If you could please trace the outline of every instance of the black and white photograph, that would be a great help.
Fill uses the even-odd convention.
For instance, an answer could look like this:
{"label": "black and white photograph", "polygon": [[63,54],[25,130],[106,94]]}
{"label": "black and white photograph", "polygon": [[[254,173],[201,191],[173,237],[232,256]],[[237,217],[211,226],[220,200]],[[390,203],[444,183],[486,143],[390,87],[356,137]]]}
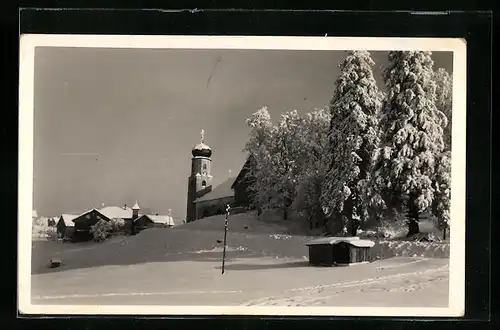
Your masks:
{"label": "black and white photograph", "polygon": [[31,314],[258,315],[395,316],[463,316],[465,303],[465,207],[466,45],[461,39],[411,38],[267,37],[78,35],[23,35],[20,40],[18,269],[19,312]]}

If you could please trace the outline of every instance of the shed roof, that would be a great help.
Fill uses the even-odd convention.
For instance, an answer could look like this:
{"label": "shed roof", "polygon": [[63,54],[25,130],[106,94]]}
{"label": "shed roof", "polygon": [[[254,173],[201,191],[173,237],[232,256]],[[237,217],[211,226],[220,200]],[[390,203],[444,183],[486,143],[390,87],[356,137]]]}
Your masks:
{"label": "shed roof", "polygon": [[363,240],[359,239],[359,237],[326,237],[328,238],[324,238],[313,240],[306,244],[307,246],[322,245],[332,245],[337,244],[343,242],[358,247],[372,247],[376,244],[372,241],[363,239]]}
{"label": "shed roof", "polygon": [[210,192],[194,201],[196,203],[204,201],[208,201],[213,200],[220,199],[228,197],[232,197],[234,196],[234,192],[231,187],[235,179],[235,177],[231,177],[219,185]]}

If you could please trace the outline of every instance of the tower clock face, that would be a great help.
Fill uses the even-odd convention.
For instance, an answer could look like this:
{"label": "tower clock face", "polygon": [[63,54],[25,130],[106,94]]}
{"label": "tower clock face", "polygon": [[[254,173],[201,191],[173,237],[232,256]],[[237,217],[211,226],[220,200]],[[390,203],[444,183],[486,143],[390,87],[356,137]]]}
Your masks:
{"label": "tower clock face", "polygon": [[203,171],[202,175],[206,176],[207,174],[207,172],[205,171]]}

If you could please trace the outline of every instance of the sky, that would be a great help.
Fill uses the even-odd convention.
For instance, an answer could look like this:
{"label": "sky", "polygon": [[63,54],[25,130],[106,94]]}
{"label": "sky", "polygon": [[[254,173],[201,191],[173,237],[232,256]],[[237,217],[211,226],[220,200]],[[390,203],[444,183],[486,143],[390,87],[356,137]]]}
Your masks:
{"label": "sky", "polygon": [[[248,136],[245,120],[262,106],[267,106],[273,120],[278,122],[280,114],[293,109],[303,113],[325,106],[330,100],[339,71],[338,64],[346,52],[333,51],[158,49],[120,49],[37,47],[35,53],[34,94],[34,207],[40,216],[57,216],[63,213],[79,212],[103,205],[133,205],[137,199],[142,209],[165,215],[170,208],[174,217],[184,219],[186,210],[187,186],[191,163],[191,148],[200,141],[200,130],[205,130],[205,141],[212,149],[212,171],[214,187],[239,172],[246,158],[243,149]],[[387,52],[370,52],[375,62],[374,74],[381,86],[381,70],[387,65]],[[452,53],[433,53],[434,68],[443,67],[452,73]]]}

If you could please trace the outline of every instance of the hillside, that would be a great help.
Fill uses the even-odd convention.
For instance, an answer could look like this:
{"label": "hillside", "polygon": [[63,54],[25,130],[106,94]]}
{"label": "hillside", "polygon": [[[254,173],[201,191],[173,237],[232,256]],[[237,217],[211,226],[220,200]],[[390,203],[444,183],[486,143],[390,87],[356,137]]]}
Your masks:
{"label": "hillside", "polygon": [[[295,221],[287,220],[289,221],[282,220],[279,215],[274,212],[265,213],[259,217],[255,212],[251,211],[251,212],[232,215],[229,216],[228,221],[228,229],[230,232],[245,233],[253,233],[302,235],[307,234],[307,230],[302,227]],[[174,229],[183,229],[209,231],[224,231],[225,215],[219,215],[205,218],[189,223],[174,227]]]}
{"label": "hillside", "polygon": [[[32,273],[58,272],[70,269],[117,265],[129,265],[153,262],[187,261],[205,259],[213,260],[222,258],[221,248],[223,247],[224,225],[225,217],[221,215],[206,218],[169,229],[161,228],[147,229],[135,236],[114,237],[103,243],[88,242],[84,243],[33,242],[32,263]],[[238,258],[263,257],[308,259],[308,250],[306,243],[314,237],[300,233],[301,228],[291,221],[285,221],[269,216],[262,222],[252,213],[231,215],[228,222],[227,244],[228,248],[227,259]],[[396,255],[419,256],[437,254],[441,257],[447,257],[447,246],[428,243],[394,242],[378,241],[373,249],[373,256],[384,258]],[[63,263],[63,267],[52,269],[47,267],[50,258],[60,258]]]}

